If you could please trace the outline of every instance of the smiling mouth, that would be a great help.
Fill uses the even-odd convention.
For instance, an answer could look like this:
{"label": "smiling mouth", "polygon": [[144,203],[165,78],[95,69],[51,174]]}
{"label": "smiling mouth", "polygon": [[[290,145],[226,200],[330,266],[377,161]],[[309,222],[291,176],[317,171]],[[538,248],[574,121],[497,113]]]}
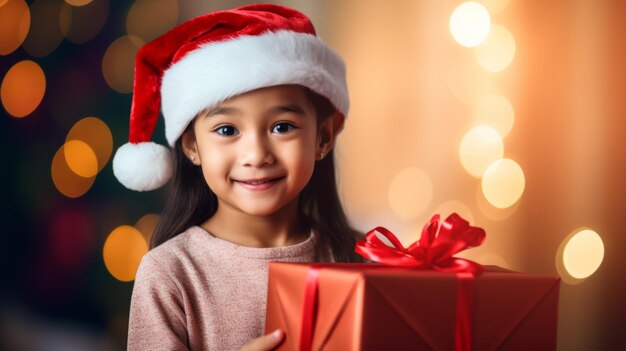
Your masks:
{"label": "smiling mouth", "polygon": [[234,182],[248,189],[253,190],[262,190],[269,189],[277,183],[286,177],[278,177],[276,178],[255,179],[247,180],[234,180]]}

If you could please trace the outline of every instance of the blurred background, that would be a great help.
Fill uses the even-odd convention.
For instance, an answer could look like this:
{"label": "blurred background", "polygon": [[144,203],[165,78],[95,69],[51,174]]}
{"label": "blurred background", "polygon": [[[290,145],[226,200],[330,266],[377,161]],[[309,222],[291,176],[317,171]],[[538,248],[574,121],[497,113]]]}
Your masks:
{"label": "blurred background", "polygon": [[[357,228],[366,231],[379,224],[390,228],[406,245],[418,239],[423,225],[434,213],[456,212],[487,231],[486,243],[462,255],[485,264],[495,264],[521,272],[559,275],[562,279],[559,318],[559,350],[625,350],[624,326],[626,322],[626,281],[624,274],[626,247],[626,67],[626,1],[550,0],[546,1],[484,0],[475,2],[420,0],[377,1],[373,0],[269,1],[291,6],[312,17],[319,35],[346,59],[352,108],[337,148],[340,189],[348,214]],[[0,0],[1,160],[3,234],[1,248],[0,350],[125,350],[129,303],[135,271],[155,226],[167,189],[146,193],[127,191],[113,177],[110,161],[113,151],[127,140],[134,60],[138,48],[177,24],[204,13],[243,5],[253,1],[147,0],[125,1],[95,0]],[[165,144],[162,120],[153,139]]]}

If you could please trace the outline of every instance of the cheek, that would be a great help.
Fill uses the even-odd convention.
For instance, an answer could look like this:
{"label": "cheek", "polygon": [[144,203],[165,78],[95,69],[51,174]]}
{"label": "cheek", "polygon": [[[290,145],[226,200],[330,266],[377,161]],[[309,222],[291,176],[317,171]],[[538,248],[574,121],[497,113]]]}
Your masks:
{"label": "cheek", "polygon": [[217,179],[223,179],[228,172],[230,161],[229,154],[223,148],[219,148],[215,145],[212,146],[204,144],[198,144],[198,150],[201,162],[201,165],[204,177],[210,187],[215,188]]}
{"label": "cheek", "polygon": [[297,146],[282,148],[286,159],[290,160],[291,166],[303,177],[309,178],[312,175],[316,160],[315,157],[315,134],[302,140]]}
{"label": "cheek", "polygon": [[211,138],[203,135],[202,137],[197,137],[196,143],[199,155],[203,163],[220,163],[224,160],[227,153],[223,151],[228,150],[225,147]]}

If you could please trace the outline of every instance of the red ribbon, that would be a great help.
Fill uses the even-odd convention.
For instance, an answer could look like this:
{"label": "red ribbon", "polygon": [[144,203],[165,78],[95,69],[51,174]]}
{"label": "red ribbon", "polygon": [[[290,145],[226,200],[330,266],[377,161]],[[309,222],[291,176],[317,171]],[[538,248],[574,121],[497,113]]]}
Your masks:
{"label": "red ribbon", "polygon": [[305,292],[302,317],[302,323],[300,339],[300,351],[310,351],[312,346],[313,338],[313,334],[315,327],[315,323],[317,315],[318,288],[319,286],[319,266],[311,266],[308,271]]}
{"label": "red ribbon", "polygon": [[[485,231],[480,228],[470,226],[468,222],[454,212],[439,226],[440,215],[436,214],[431,219],[423,228],[421,238],[407,248],[403,246],[394,234],[385,228],[377,227],[366,234],[366,239],[356,243],[355,252],[372,261],[393,266],[413,267],[419,269],[430,269],[445,272],[455,273],[457,278],[457,304],[455,334],[455,351],[465,351],[471,349],[471,317],[473,313],[474,287],[475,276],[482,272],[482,266],[470,260],[452,257],[457,253],[465,249],[481,245],[485,239]],[[377,232],[381,234],[393,245],[389,246],[378,237]]]}
{"label": "red ribbon", "polygon": [[[421,238],[405,249],[400,242],[392,232],[383,227],[377,227],[367,233],[364,240],[357,242],[355,252],[372,261],[393,266],[407,266],[422,269],[432,269],[444,272],[465,272],[478,273],[482,272],[482,266],[472,261],[452,256],[468,248],[481,245],[485,239],[485,231],[477,227],[473,227],[456,213],[452,213],[439,227],[440,216],[436,213],[423,228]],[[390,242],[392,246],[388,246],[377,236],[377,232],[381,234]]]}

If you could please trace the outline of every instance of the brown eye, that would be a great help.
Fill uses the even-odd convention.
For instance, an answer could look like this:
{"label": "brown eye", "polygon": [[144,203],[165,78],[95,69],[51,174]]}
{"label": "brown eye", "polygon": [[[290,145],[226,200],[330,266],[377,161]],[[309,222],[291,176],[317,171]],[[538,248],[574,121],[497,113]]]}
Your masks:
{"label": "brown eye", "polygon": [[294,124],[283,122],[275,124],[272,128],[272,133],[281,134],[285,134],[297,128],[293,125]]}
{"label": "brown eye", "polygon": [[224,136],[233,136],[239,134],[238,130],[235,127],[227,125],[217,127],[214,131],[218,134]]}

